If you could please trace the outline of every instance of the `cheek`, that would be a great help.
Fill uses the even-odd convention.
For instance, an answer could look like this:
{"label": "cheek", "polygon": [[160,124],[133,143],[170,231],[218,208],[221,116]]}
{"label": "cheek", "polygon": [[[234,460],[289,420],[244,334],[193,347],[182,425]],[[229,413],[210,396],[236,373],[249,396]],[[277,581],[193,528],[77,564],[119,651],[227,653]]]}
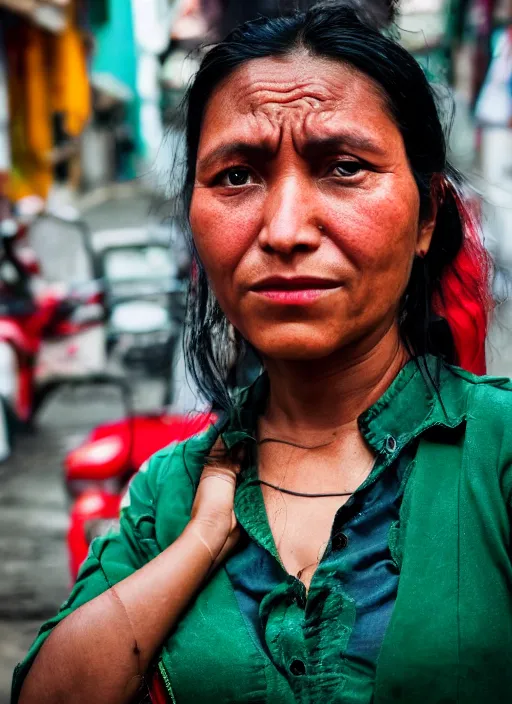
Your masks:
{"label": "cheek", "polygon": [[382,188],[362,198],[348,198],[342,202],[334,203],[330,211],[334,232],[337,232],[334,223],[343,223],[343,228],[338,230],[338,245],[360,275],[387,277],[391,279],[402,278],[407,274],[414,252],[418,233],[419,201],[414,183],[407,188],[400,188],[395,185],[393,189]]}
{"label": "cheek", "polygon": [[[376,321],[395,312],[408,283],[418,233],[419,201],[414,182],[411,187],[401,189],[395,186],[392,190],[384,189],[361,198],[348,199],[330,210],[334,234],[334,222],[343,223],[343,229],[339,228],[336,245],[350,263],[353,274],[347,302],[347,314],[355,320]],[[396,197],[397,192],[402,195]]]}
{"label": "cheek", "polygon": [[253,244],[257,235],[259,219],[254,202],[245,204],[238,198],[232,198],[230,203],[225,200],[221,203],[209,190],[197,188],[193,196],[190,211],[190,223],[194,241],[201,259],[214,286],[221,280],[226,280],[231,278],[238,265]]}

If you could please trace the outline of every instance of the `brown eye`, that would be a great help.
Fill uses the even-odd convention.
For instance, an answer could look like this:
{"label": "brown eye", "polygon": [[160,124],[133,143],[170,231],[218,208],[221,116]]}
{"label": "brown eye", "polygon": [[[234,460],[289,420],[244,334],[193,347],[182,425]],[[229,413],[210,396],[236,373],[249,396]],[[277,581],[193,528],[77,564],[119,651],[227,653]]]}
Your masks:
{"label": "brown eye", "polygon": [[251,174],[249,170],[241,167],[237,168],[232,168],[225,172],[222,178],[222,184],[224,185],[237,187],[242,186],[248,185],[251,181]]}
{"label": "brown eye", "polygon": [[351,160],[346,160],[335,163],[334,169],[335,175],[344,177],[348,177],[356,175],[363,170],[363,165],[359,162]]}

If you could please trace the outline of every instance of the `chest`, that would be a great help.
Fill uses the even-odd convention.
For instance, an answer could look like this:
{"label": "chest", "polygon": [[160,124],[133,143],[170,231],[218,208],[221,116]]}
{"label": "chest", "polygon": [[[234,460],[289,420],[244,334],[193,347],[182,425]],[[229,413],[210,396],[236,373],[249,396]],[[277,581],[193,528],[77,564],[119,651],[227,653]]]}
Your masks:
{"label": "chest", "polygon": [[347,446],[330,448],[328,452],[310,453],[301,450],[278,447],[265,448],[258,457],[258,474],[263,483],[261,487],[268,524],[281,562],[288,573],[297,577],[308,587],[319,563],[332,540],[336,537],[333,533],[337,514],[368,476],[374,463],[374,456],[361,442],[355,441]]}
{"label": "chest", "polygon": [[299,579],[308,587],[315,572],[330,542],[336,516],[339,510],[346,502],[349,497],[319,498],[308,498],[292,496],[280,493],[267,487],[261,487],[269,525],[276,548],[285,570]]}

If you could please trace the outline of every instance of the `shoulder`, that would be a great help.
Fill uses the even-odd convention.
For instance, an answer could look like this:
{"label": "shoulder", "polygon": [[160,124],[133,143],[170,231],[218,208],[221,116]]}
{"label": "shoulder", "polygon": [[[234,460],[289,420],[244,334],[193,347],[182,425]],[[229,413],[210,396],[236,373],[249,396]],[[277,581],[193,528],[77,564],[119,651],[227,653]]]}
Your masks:
{"label": "shoulder", "polygon": [[456,367],[445,366],[443,373],[443,380],[441,386],[441,397],[447,399],[448,413],[458,414],[458,418],[465,423],[464,441],[467,459],[473,467],[496,467],[497,476],[501,478],[507,496],[512,496],[512,382],[508,377],[477,376]]}
{"label": "shoulder", "polygon": [[457,367],[446,365],[443,374],[442,390],[451,389],[453,397],[460,406],[468,422],[472,420],[477,420],[490,425],[509,426],[512,419],[512,381],[507,377],[489,376],[478,376]]}
{"label": "shoulder", "polygon": [[[512,499],[512,383],[508,377],[478,376],[456,367],[443,364],[440,377],[439,392],[439,402],[435,402],[435,412],[438,422],[434,425],[455,429],[454,444],[460,446],[463,465],[474,481],[476,477],[487,482],[498,482],[502,494],[508,504]],[[441,433],[441,437],[447,438],[446,434]]]}

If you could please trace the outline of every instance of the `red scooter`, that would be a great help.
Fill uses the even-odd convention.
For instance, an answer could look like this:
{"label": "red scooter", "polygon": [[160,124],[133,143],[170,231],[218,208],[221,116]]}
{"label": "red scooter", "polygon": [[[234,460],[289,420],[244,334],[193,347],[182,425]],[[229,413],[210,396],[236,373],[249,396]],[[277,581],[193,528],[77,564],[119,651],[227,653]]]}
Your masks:
{"label": "red scooter", "polygon": [[65,482],[68,494],[73,501],[67,538],[71,579],[75,581],[81,564],[87,555],[90,544],[94,538],[105,534],[118,525],[119,513],[121,500],[131,478],[152,454],[173,442],[179,442],[205,429],[215,420],[215,416],[207,412],[187,415],[175,415],[164,412],[160,413],[132,414],[131,394],[127,381],[117,380],[125,403],[125,415],[121,420],[101,425],[94,429],[82,444],[66,456],[64,464]]}

